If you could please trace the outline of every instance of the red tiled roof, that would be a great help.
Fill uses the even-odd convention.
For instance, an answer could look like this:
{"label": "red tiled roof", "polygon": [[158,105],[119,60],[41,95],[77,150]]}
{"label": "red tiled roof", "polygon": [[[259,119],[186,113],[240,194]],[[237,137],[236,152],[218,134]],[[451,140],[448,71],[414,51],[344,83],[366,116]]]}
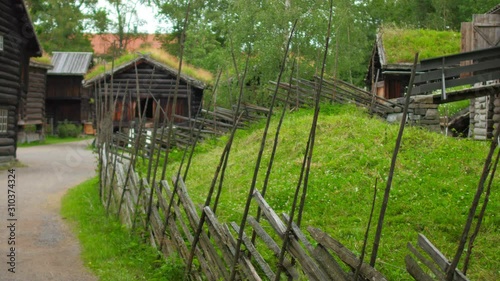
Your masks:
{"label": "red tiled roof", "polygon": [[[113,42],[117,41],[117,35],[113,34],[92,34],[91,37],[91,44],[93,48],[95,54],[99,55],[102,54],[106,54],[111,46],[112,46]],[[155,34],[143,34],[145,35],[140,35],[136,38],[132,38],[127,42],[126,49],[129,53],[139,49],[147,44],[152,48],[161,48],[161,42],[157,39]]]}

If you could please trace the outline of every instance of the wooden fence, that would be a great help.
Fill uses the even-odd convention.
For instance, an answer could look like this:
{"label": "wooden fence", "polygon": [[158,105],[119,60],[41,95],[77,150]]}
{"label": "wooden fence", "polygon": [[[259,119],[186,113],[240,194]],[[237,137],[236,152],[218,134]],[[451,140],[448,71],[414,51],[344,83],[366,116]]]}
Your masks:
{"label": "wooden fence", "polygon": [[[389,114],[402,112],[403,108],[401,105],[366,91],[349,83],[336,79],[331,80],[323,80],[322,90],[319,97],[322,103],[341,103],[339,104],[351,103],[367,109],[372,113],[385,117]],[[278,92],[277,99],[293,107],[313,106],[320,80],[317,76],[313,81],[302,79],[295,79],[293,84],[284,83],[280,83],[280,89],[285,90]],[[277,85],[273,81],[272,84]]]}
{"label": "wooden fence", "polygon": [[[110,212],[117,213],[123,223],[134,228],[141,227],[146,229],[153,245],[161,250],[165,257],[177,253],[183,260],[188,261],[196,230],[199,226],[201,213],[205,213],[206,221],[194,252],[197,268],[191,271],[189,276],[190,280],[229,280],[231,264],[234,259],[236,239],[239,227],[234,221],[228,224],[220,222],[209,206],[198,209],[190,197],[182,178],[173,178],[171,182],[163,180],[151,185],[145,177],[141,179],[130,165],[130,154],[102,150],[102,168],[101,176],[103,205],[108,206]],[[387,280],[384,276],[366,263],[361,263],[357,257],[339,242],[318,228],[309,227],[308,231],[314,241],[309,240],[295,224],[290,233],[286,233],[287,215],[278,216],[257,190],[253,195],[254,203],[262,209],[265,220],[258,220],[251,216],[246,222],[250,226],[243,238],[244,254],[239,255],[237,280],[276,280],[277,259],[280,254],[280,246],[286,236],[290,240],[285,255],[288,259],[281,265],[288,280],[354,280],[353,273],[359,266],[359,280]],[[251,237],[252,232],[256,233],[257,241],[252,242]],[[271,228],[272,232],[265,231]]]}

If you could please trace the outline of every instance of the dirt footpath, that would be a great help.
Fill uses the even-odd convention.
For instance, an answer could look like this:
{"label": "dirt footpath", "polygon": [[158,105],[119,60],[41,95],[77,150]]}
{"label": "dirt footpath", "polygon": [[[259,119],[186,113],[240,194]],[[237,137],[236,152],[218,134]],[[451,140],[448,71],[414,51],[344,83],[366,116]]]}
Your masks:
{"label": "dirt footpath", "polygon": [[[8,221],[9,215],[7,208],[8,198],[8,171],[0,171],[0,280],[41,281],[49,280],[66,281],[77,281],[98,280],[83,265],[80,255],[80,250],[77,238],[71,231],[69,227],[60,216],[60,201],[66,190],[94,176],[96,167],[95,158],[91,151],[86,149],[91,140],[77,142],[24,148],[19,148],[17,158],[28,167],[15,168],[15,217],[18,221]],[[12,254],[8,239],[13,235],[15,240],[15,264],[9,264]],[[14,265],[15,273],[9,271]]]}

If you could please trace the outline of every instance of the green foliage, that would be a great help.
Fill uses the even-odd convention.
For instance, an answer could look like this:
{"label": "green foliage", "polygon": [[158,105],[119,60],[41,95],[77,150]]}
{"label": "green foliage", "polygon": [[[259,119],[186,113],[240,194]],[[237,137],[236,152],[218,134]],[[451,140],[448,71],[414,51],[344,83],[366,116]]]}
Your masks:
{"label": "green foliage", "polygon": [[[453,257],[480,175],[489,144],[465,139],[455,139],[414,127],[408,127],[405,131],[393,182],[377,267],[390,280],[407,280],[411,278],[405,270],[404,258],[408,253],[405,246],[409,242],[415,242],[418,233],[423,233],[448,257]],[[326,231],[359,256],[370,209],[375,180],[378,178],[376,210],[380,208],[398,127],[367,116],[364,112],[351,106],[336,106],[322,105],[317,131],[316,141],[302,226],[314,226]],[[279,144],[266,197],[269,204],[278,214],[289,213],[298,179],[312,118],[312,110],[301,110],[287,115],[282,128]],[[220,221],[240,223],[263,130],[263,122],[254,128],[238,131],[234,142],[225,176],[223,189],[217,211]],[[481,232],[477,238],[468,275],[473,280],[496,280],[500,278],[498,270],[500,264],[496,257],[500,239],[499,232],[500,194],[492,194]],[[226,138],[207,144],[195,154],[186,184],[195,204],[203,204],[225,142]],[[277,118],[273,119],[264,155],[263,166],[268,164]],[[256,187],[261,190],[266,168],[261,167]],[[370,253],[375,230],[374,225],[370,233],[368,250]],[[252,204],[250,215],[255,216],[256,204]]]}
{"label": "green foliage", "polygon": [[445,31],[440,31],[425,29],[411,29],[399,28],[392,26],[385,26],[381,28],[382,40],[387,58],[387,63],[413,63],[415,53],[419,51],[419,60],[459,53],[461,44],[461,36],[459,32]]}
{"label": "green foliage", "polygon": [[35,25],[36,33],[45,51],[50,53],[54,51],[92,51],[88,33],[88,29],[103,29],[97,27],[98,21],[94,20],[98,18],[105,12],[96,8],[97,0],[68,1],[48,0],[28,0],[27,5]]}
{"label": "green foliage", "polygon": [[433,0],[374,0],[372,1],[362,1],[366,3],[366,12],[371,16],[371,20],[376,24],[387,23],[410,26],[417,28],[421,28],[441,30],[451,30],[460,31],[461,23],[471,21],[473,14],[484,14],[499,3],[497,0],[485,0],[481,1],[469,0],[458,0],[454,1],[444,0],[439,1]]}
{"label": "green foliage", "polygon": [[81,133],[82,132],[81,127],[69,122],[66,120],[61,124],[59,124],[57,129],[58,131],[58,136],[61,138],[67,138],[69,137],[74,138],[78,137]]}
{"label": "green foliage", "polygon": [[159,253],[149,245],[142,242],[140,237],[135,234],[131,234],[129,229],[124,228],[114,216],[108,216],[99,198],[98,185],[98,179],[94,178],[79,185],[69,190],[62,200],[61,215],[72,224],[74,230],[81,242],[82,248],[82,255],[85,265],[91,269],[102,281],[128,280],[132,281],[141,280],[154,280],[158,281],[177,280],[183,280],[184,266],[181,259],[175,255],[166,259],[161,258]]}

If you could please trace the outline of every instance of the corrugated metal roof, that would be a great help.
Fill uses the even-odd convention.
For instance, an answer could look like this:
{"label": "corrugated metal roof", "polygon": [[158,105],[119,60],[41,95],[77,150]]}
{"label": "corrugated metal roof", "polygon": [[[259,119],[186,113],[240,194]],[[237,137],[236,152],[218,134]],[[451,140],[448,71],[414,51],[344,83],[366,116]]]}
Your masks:
{"label": "corrugated metal roof", "polygon": [[92,60],[92,52],[53,52],[52,60],[53,69],[48,71],[48,75],[85,75],[90,67]]}

